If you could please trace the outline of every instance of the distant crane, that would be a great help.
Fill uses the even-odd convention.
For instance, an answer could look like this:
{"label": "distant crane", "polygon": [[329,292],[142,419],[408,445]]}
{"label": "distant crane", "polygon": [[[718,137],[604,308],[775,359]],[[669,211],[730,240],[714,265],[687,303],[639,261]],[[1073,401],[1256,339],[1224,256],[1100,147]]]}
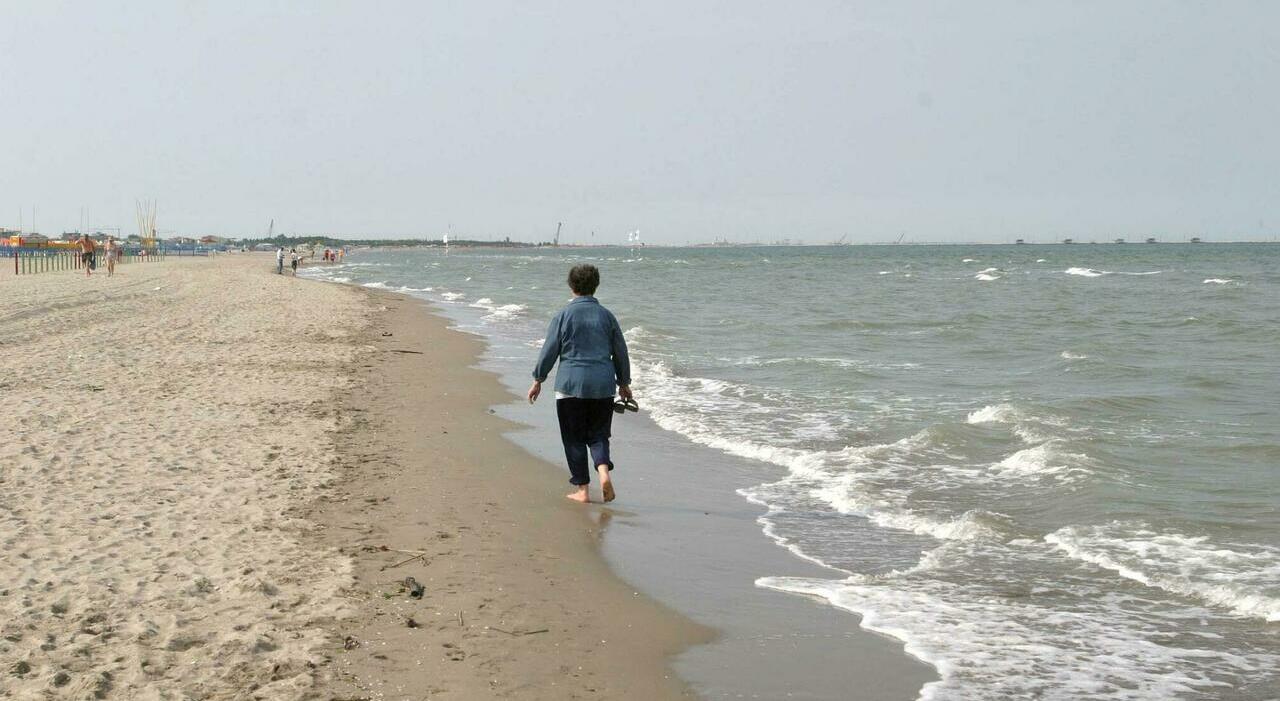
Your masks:
{"label": "distant crane", "polygon": [[905,236],[905,232],[902,232],[898,238],[895,242],[895,244],[900,244]]}
{"label": "distant crane", "polygon": [[848,234],[845,234],[830,245],[836,246],[840,246],[847,245]]}
{"label": "distant crane", "polygon": [[558,247],[559,246],[560,236],[562,226],[562,222],[558,222],[557,229],[554,239],[553,246]]}

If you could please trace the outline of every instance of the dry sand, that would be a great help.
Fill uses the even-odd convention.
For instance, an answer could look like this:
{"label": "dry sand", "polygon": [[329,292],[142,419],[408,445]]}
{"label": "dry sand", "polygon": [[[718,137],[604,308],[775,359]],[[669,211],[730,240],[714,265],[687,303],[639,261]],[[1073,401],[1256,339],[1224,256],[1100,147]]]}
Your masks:
{"label": "dry sand", "polygon": [[[0,636],[0,696],[18,698],[224,699],[381,698],[671,698],[686,692],[666,671],[666,655],[707,634],[659,607],[614,578],[598,555],[591,516],[608,515],[562,503],[563,476],[499,438],[508,425],[486,411],[500,391],[492,378],[470,368],[477,347],[409,300],[274,275],[269,255],[234,255],[121,266],[115,278],[59,273],[0,279]],[[409,575],[427,585],[423,599],[409,599],[394,583]],[[412,555],[379,550],[380,546],[426,553],[423,558],[383,572],[380,568]]]}
{"label": "dry sand", "polygon": [[184,259],[121,266],[116,277],[53,273],[0,280],[0,360],[4,415],[0,442],[0,691],[18,697],[161,699],[300,698],[311,686],[330,636],[324,625],[338,613],[353,572],[348,559],[303,544],[309,524],[292,515],[334,480],[334,462],[325,435],[337,425],[331,398],[349,388],[348,369],[358,352],[351,339],[365,309],[355,295],[337,288],[310,285],[270,274],[265,258]]}

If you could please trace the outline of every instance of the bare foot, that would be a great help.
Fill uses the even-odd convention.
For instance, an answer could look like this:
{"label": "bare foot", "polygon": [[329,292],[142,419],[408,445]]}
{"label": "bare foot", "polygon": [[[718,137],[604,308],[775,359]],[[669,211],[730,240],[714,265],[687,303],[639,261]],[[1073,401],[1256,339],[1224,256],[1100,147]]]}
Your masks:
{"label": "bare foot", "polygon": [[566,498],[581,503],[589,503],[589,499],[587,487],[586,485],[582,485],[573,492],[566,495]]}
{"label": "bare foot", "polygon": [[607,503],[611,502],[617,497],[610,476],[610,471],[607,466],[601,466],[598,470],[603,496],[603,501]]}

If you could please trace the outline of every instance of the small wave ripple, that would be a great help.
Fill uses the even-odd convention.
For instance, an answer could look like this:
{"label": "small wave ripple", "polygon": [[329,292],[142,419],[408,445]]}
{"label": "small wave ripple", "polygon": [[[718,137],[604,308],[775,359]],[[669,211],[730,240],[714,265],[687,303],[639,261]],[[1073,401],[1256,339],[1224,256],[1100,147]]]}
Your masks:
{"label": "small wave ripple", "polygon": [[1227,547],[1211,543],[1207,537],[1151,530],[1140,524],[1115,522],[1101,526],[1068,526],[1046,535],[1044,539],[1069,557],[1092,564],[1134,581],[1229,611],[1235,615],[1273,622],[1280,621],[1280,549],[1253,545]]}

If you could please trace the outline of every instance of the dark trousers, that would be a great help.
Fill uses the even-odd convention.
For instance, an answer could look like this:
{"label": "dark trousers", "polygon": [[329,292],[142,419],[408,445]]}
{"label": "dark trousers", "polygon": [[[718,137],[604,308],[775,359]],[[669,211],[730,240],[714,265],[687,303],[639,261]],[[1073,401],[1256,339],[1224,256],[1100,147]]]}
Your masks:
{"label": "dark trousers", "polygon": [[[586,485],[590,483],[590,466],[608,465],[612,470],[613,464],[609,458],[609,445],[614,400],[610,398],[593,399],[571,398],[557,399],[556,405],[562,441],[571,476],[570,483],[576,485]],[[588,464],[588,450],[592,460]]]}

